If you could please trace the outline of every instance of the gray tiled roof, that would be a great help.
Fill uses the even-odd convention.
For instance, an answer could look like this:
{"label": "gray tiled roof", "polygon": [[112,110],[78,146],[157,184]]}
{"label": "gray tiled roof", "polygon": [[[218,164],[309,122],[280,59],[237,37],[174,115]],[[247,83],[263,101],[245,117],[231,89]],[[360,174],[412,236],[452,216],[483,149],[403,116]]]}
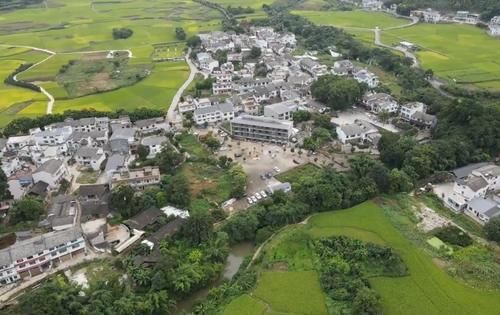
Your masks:
{"label": "gray tiled roof", "polygon": [[499,205],[495,201],[491,199],[479,198],[475,198],[469,202],[469,207],[473,208],[474,210],[479,212],[479,213],[487,216],[490,218],[499,214],[500,213],[500,209]]}
{"label": "gray tiled roof", "polygon": [[488,182],[484,179],[482,177],[476,176],[470,176],[465,179],[460,179],[456,181],[461,185],[467,186],[472,190],[476,192],[477,191],[488,186]]}
{"label": "gray tiled roof", "polygon": [[473,171],[489,164],[488,162],[482,162],[480,163],[470,164],[463,167],[458,168],[451,171],[458,179],[464,178],[471,174],[472,172]]}
{"label": "gray tiled roof", "polygon": [[289,129],[293,127],[286,122],[275,119],[274,118],[258,116],[242,115],[233,120],[231,124],[247,125],[252,126],[256,126],[272,128],[285,129]]}
{"label": "gray tiled roof", "polygon": [[87,157],[91,159],[97,159],[101,154],[97,153],[100,151],[96,148],[86,147],[81,147],[77,150],[76,154],[77,156],[82,157]]}
{"label": "gray tiled roof", "polygon": [[168,141],[166,136],[159,136],[157,135],[155,136],[144,137],[141,142],[141,144],[146,146],[155,145],[160,145]]}
{"label": "gray tiled roof", "polygon": [[52,159],[45,162],[39,167],[36,169],[34,173],[45,172],[49,173],[50,174],[55,174],[59,169],[63,163],[63,161],[54,159]]}
{"label": "gray tiled roof", "polygon": [[0,251],[0,266],[9,265],[19,259],[28,257],[57,246],[82,237],[81,229],[77,227],[73,227],[62,231],[51,232],[22,241],[17,242],[13,245]]}
{"label": "gray tiled roof", "polygon": [[[126,156],[123,154],[117,153],[113,153],[108,159],[106,163],[105,170],[105,172],[118,170],[120,168],[124,166],[125,166]],[[128,148],[128,143],[127,146]]]}

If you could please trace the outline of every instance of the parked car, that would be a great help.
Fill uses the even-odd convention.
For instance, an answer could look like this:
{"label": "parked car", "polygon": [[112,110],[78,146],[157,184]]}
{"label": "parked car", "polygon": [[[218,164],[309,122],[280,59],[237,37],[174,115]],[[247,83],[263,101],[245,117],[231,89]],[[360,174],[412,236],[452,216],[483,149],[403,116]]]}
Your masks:
{"label": "parked car", "polygon": [[247,201],[249,204],[253,204],[253,201],[250,196],[249,198],[248,196]]}
{"label": "parked car", "polygon": [[260,190],[260,195],[264,198],[268,197],[267,196],[266,192],[263,190],[261,192]]}
{"label": "parked car", "polygon": [[257,198],[254,196],[252,196],[251,199],[253,202],[254,203],[258,202],[257,201]]}
{"label": "parked car", "polygon": [[255,192],[255,197],[259,200],[263,199],[262,198],[262,196],[257,192],[256,194]]}
{"label": "parked car", "polygon": [[273,177],[273,174],[270,172],[269,171],[266,175],[266,177],[270,179],[271,178]]}
{"label": "parked car", "polygon": [[260,176],[261,180],[265,180],[266,178],[267,177],[263,174],[261,175]]}
{"label": "parked car", "polygon": [[279,169],[276,165],[273,169],[274,171],[278,173],[281,172],[280,167]]}

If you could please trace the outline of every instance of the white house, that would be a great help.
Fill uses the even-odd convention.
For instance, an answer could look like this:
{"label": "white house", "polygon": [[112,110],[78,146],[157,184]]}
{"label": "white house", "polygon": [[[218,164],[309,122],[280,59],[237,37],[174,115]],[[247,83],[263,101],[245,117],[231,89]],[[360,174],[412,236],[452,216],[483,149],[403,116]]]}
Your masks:
{"label": "white house", "polygon": [[194,111],[193,118],[194,121],[197,125],[201,125],[205,123],[214,123],[224,121],[230,121],[234,119],[235,110],[233,104],[228,102],[224,103],[213,105],[209,107],[198,108]]}
{"label": "white house", "polygon": [[141,140],[141,144],[144,146],[148,147],[149,151],[147,158],[154,158],[157,154],[161,152],[162,149],[164,144],[168,141],[166,137],[164,136],[155,135],[153,136],[145,137]]}
{"label": "white house", "polygon": [[457,12],[454,18],[454,21],[459,23],[474,24],[474,25],[478,23],[480,20],[480,16],[479,14],[471,13],[468,11],[457,11]]}
{"label": "white house", "polygon": [[69,177],[69,172],[67,168],[62,160],[52,159],[45,162],[32,173],[33,180],[35,184],[42,181],[48,184],[50,189],[58,189],[59,185],[62,180]]}
{"label": "white house", "polygon": [[20,150],[21,149],[29,145],[34,141],[32,141],[32,137],[31,135],[27,135],[25,136],[15,136],[9,137],[6,144],[7,150],[14,151]]}
{"label": "white house", "polygon": [[213,59],[211,55],[208,53],[203,52],[197,54],[197,58],[198,64],[200,69],[205,71],[212,72],[214,68],[219,67],[219,63],[218,61]]}
{"label": "white house", "polygon": [[293,113],[299,110],[299,108],[295,101],[285,101],[283,102],[277,103],[269,105],[264,106],[264,116],[269,117],[280,120],[293,120]]}
{"label": "white house", "polygon": [[426,105],[420,102],[412,102],[401,105],[400,112],[400,116],[405,120],[410,121],[412,116],[417,112],[421,112],[425,113],[426,111]]}
{"label": "white house", "polygon": [[374,134],[378,134],[378,130],[374,126],[368,122],[363,120],[357,120],[353,123],[344,125],[336,127],[336,132],[339,140],[344,144],[351,142],[366,141],[370,141],[368,136]]}
{"label": "white house", "polygon": [[363,9],[367,10],[371,10],[375,11],[377,10],[381,10],[383,6],[383,2],[379,0],[362,0],[361,5]]}
{"label": "white house", "polygon": [[477,221],[482,224],[489,222],[489,220],[500,215],[500,203],[496,200],[492,198],[484,198],[480,197],[472,200],[468,203],[466,209],[465,207],[464,213],[475,219]]}
{"label": "white house", "polygon": [[85,168],[89,168],[95,171],[98,171],[106,157],[101,148],[80,147],[76,153],[74,157],[78,165]]}
{"label": "white house", "polygon": [[305,71],[312,75],[312,76],[317,77],[327,74],[327,67],[326,65],[322,65],[315,61],[310,58],[302,58],[299,63],[301,68]]}
{"label": "white house", "polygon": [[498,24],[489,24],[488,29],[489,27],[489,34],[492,36],[500,36],[500,25]]}
{"label": "white house", "polygon": [[371,112],[378,113],[382,112],[395,113],[399,110],[399,105],[395,99],[391,95],[384,93],[367,93],[364,98],[363,103]]}
{"label": "white house", "polygon": [[33,137],[34,140],[37,145],[58,145],[62,144],[66,142],[73,132],[73,128],[69,126],[63,126],[65,127],[56,128],[49,130],[45,130],[34,134]]}
{"label": "white house", "polygon": [[169,124],[165,118],[163,117],[157,117],[155,118],[139,120],[135,121],[134,125],[136,128],[137,132],[138,132],[144,135],[144,134],[148,134],[162,131],[166,131],[169,130]]}
{"label": "white house", "polygon": [[378,86],[379,84],[379,78],[373,73],[365,69],[362,69],[354,73],[354,79],[360,83],[364,83],[368,85],[369,88],[374,88]]}
{"label": "white house", "polygon": [[345,76],[353,73],[354,69],[354,65],[351,61],[347,60],[338,60],[340,61],[335,61],[334,65],[332,69],[332,74],[339,76]]}

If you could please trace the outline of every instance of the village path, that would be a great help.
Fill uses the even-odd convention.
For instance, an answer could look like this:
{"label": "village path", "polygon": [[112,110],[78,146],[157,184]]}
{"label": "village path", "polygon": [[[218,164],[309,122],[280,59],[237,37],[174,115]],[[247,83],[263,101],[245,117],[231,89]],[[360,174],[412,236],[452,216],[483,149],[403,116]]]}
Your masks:
{"label": "village path", "polygon": [[201,73],[198,69],[193,63],[190,58],[191,48],[189,48],[185,56],[185,60],[188,65],[190,69],[190,73],[188,79],[184,83],[177,91],[173,98],[170,106],[167,113],[167,117],[168,121],[172,122],[176,122],[178,118],[177,117],[176,110],[181,97],[186,89],[187,89],[194,79],[196,74]]}

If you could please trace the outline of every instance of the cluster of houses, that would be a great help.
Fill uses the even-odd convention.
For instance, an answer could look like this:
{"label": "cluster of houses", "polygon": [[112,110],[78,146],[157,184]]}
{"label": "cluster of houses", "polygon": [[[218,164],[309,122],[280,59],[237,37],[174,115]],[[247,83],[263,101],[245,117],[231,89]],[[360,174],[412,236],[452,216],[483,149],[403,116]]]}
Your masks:
{"label": "cluster of houses", "polygon": [[[31,235],[31,231],[16,232],[16,242],[0,251],[0,286],[9,285],[23,279],[33,277],[60,265],[87,255],[90,245],[93,252],[122,251],[145,234],[132,224],[122,224],[114,227],[107,224],[107,219],[110,214],[111,191],[121,185],[126,185],[140,191],[149,186],[158,185],[161,179],[159,168],[155,166],[136,168],[129,167],[136,155],[137,148],[141,145],[149,148],[148,158],[153,158],[168,141],[165,135],[171,128],[170,124],[162,117],[140,120],[133,122],[127,116],[114,119],[103,117],[82,118],[77,120],[70,119],[32,130],[28,134],[0,140],[1,167],[7,177],[10,191],[13,196],[13,200],[1,204],[0,210],[3,217],[7,214],[13,201],[30,195],[42,199],[47,208],[47,215],[38,225],[43,234]],[[99,171],[100,176],[95,184],[75,184],[75,180],[83,171]],[[164,216],[179,215],[169,207],[160,210]],[[173,220],[176,226],[180,225],[180,220]],[[161,238],[158,233],[156,243]],[[184,212],[181,219],[186,218]],[[67,186],[62,188],[64,181]]]}
{"label": "cluster of houses", "polygon": [[464,213],[483,225],[493,218],[500,215],[500,166],[489,163],[476,163],[451,171],[454,177],[453,188],[449,191],[437,195],[444,201],[444,204],[456,213]]}
{"label": "cluster of houses", "polygon": [[[422,22],[438,24],[436,23],[455,23],[475,25],[479,23],[482,23],[480,14],[474,13],[467,11],[458,11],[454,14],[446,14],[439,11],[429,8],[425,9],[414,10],[410,12],[410,16],[419,18]],[[492,36],[500,36],[500,16],[494,16],[487,24],[489,31],[488,33]]]}
{"label": "cluster of houses", "polygon": [[[293,112],[300,110],[308,110],[308,105],[311,100],[310,91],[311,84],[320,77],[327,74],[351,77],[371,88],[379,86],[379,78],[370,71],[356,66],[348,60],[337,61],[332,69],[318,62],[316,57],[311,54],[300,56],[291,56],[297,42],[293,33],[279,33],[268,27],[253,27],[248,34],[230,34],[218,31],[200,35],[202,51],[196,55],[196,62],[199,69],[213,79],[212,97],[196,98],[187,95],[178,105],[179,112],[183,114],[191,113],[193,121],[197,126],[223,122],[229,122],[231,135],[236,138],[265,141],[275,143],[285,143],[296,134],[292,124]],[[215,53],[222,50],[227,52],[227,62],[220,64],[216,59]],[[259,57],[252,59],[248,57],[253,47],[258,47],[261,53]],[[266,69],[266,76],[255,76],[256,67]]]}

